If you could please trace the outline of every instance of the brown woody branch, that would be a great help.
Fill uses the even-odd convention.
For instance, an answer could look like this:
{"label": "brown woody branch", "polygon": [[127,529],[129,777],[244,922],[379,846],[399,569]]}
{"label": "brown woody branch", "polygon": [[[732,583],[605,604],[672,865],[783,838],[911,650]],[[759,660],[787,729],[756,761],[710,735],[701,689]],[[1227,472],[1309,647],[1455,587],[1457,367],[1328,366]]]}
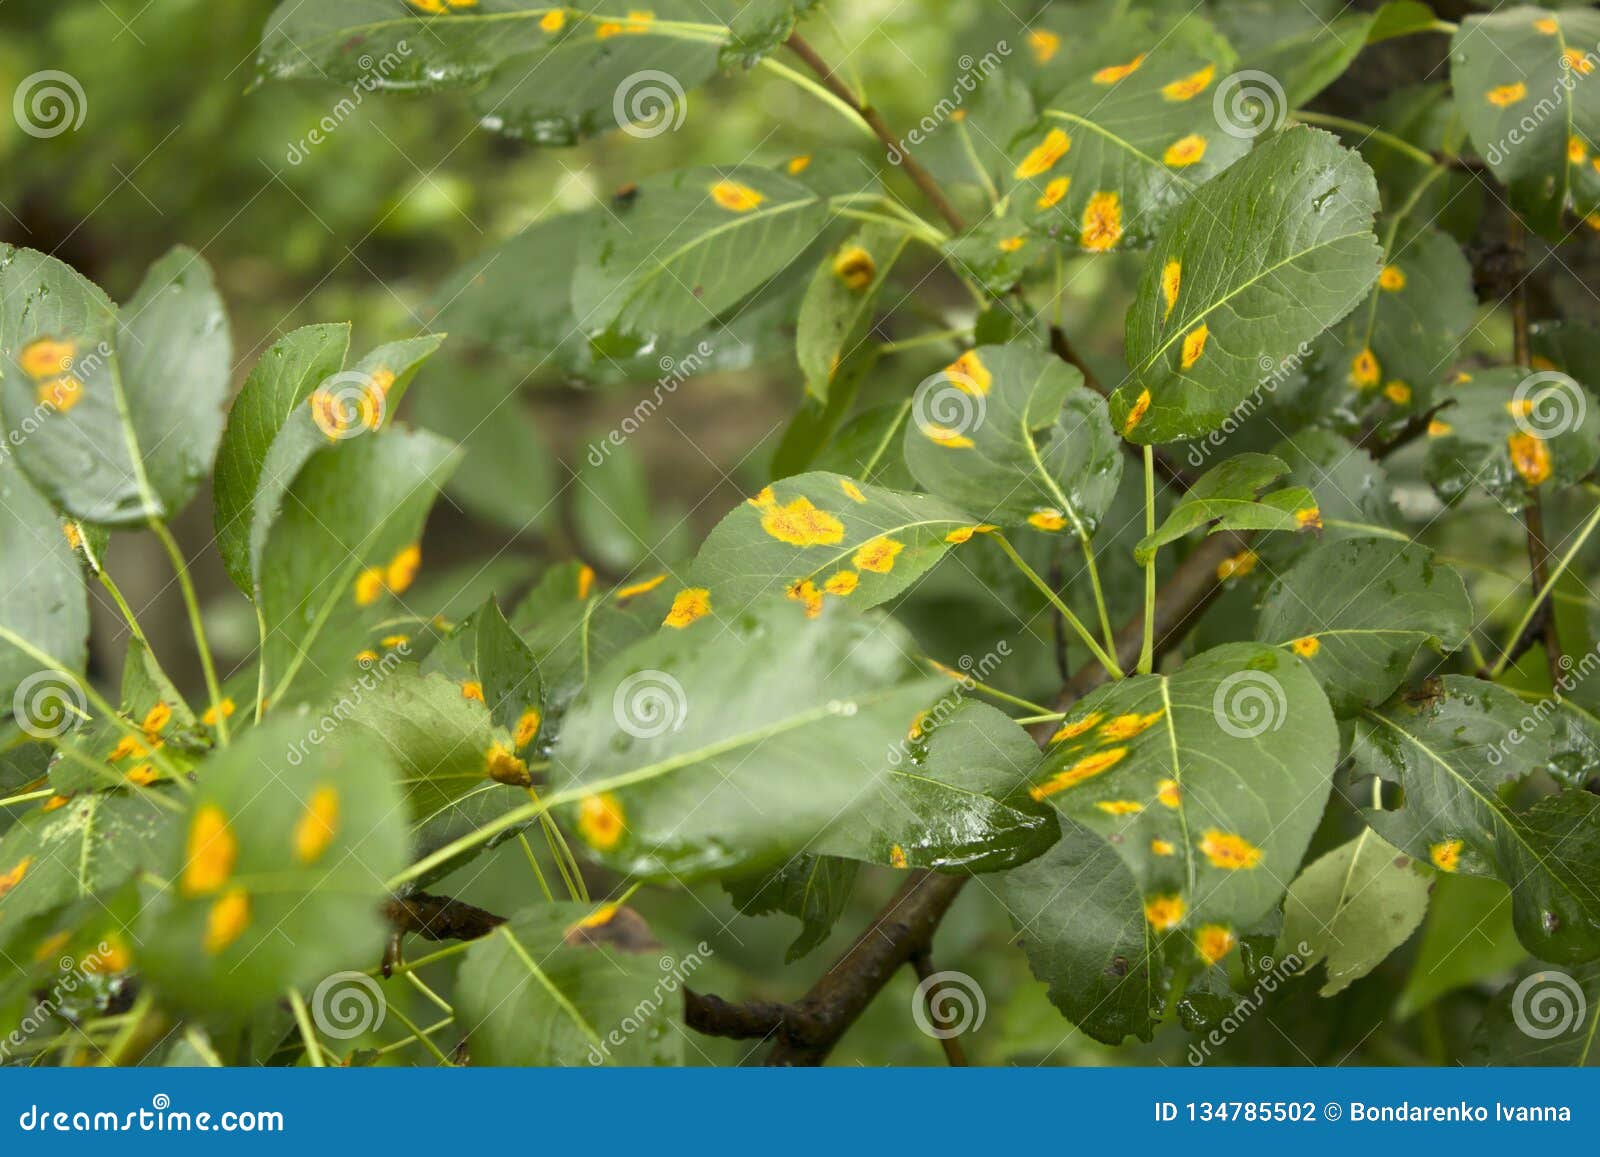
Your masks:
{"label": "brown woody branch", "polygon": [[382,975],[389,978],[395,965],[400,962],[403,937],[411,932],[431,941],[476,939],[486,935],[505,922],[505,918],[469,904],[454,899],[417,892],[404,897],[394,897],[386,904],[384,912],[391,929],[391,937],[382,962]]}

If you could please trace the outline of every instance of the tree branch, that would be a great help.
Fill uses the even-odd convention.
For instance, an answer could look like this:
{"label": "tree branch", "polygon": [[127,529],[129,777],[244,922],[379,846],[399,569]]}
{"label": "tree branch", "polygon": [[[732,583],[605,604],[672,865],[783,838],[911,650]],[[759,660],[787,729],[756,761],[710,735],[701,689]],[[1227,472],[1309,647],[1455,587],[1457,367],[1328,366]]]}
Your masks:
{"label": "tree branch", "polygon": [[505,922],[505,918],[457,900],[418,892],[405,897],[395,897],[386,904],[384,913],[391,927],[391,937],[382,962],[382,972],[386,978],[392,975],[393,968],[401,959],[402,940],[407,933],[415,933],[430,941],[476,939],[486,935]]}

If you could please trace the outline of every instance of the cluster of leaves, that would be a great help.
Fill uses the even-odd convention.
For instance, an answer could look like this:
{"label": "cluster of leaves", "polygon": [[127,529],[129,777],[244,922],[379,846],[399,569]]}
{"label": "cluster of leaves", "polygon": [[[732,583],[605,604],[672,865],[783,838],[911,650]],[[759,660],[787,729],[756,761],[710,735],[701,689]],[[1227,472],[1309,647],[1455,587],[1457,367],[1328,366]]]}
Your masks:
{"label": "cluster of leaves", "polygon": [[[687,558],[606,581],[581,562],[556,565],[506,613],[492,597],[453,622],[409,604],[427,513],[461,457],[452,442],[394,418],[438,338],[399,340],[352,360],[346,325],[296,329],[260,358],[222,419],[232,365],[225,310],[198,255],[174,251],[121,307],[61,262],[25,249],[0,252],[0,395],[14,450],[0,465],[0,703],[11,704],[3,782],[20,813],[0,840],[0,951],[24,967],[0,983],[5,1015],[24,1017],[65,956],[99,961],[73,1021],[124,1009],[185,1022],[175,1059],[321,1055],[302,995],[336,972],[374,972],[390,937],[379,912],[506,840],[540,829],[571,897],[530,908],[463,948],[452,1013],[471,1059],[488,1063],[672,1063],[683,1053],[647,926],[620,902],[591,904],[573,850],[632,885],[720,881],[745,913],[784,911],[803,922],[794,957],[825,939],[864,865],[988,875],[1052,1001],[1079,1030],[1110,1044],[1220,1022],[1272,956],[1325,967],[1327,995],[1371,972],[1420,926],[1438,877],[1482,876],[1508,887],[1514,936],[1533,959],[1572,969],[1600,959],[1599,696],[1578,678],[1550,688],[1511,661],[1556,581],[1546,579],[1494,663],[1459,567],[1411,538],[1374,454],[1425,430],[1433,500],[1493,519],[1578,495],[1600,456],[1600,414],[1583,381],[1600,356],[1593,332],[1551,324],[1524,365],[1462,366],[1458,351],[1480,305],[1458,235],[1476,229],[1466,157],[1482,157],[1527,226],[1552,238],[1600,211],[1600,136],[1587,89],[1600,17],[1520,7],[1446,28],[1416,2],[1329,21],[1223,0],[1200,9],[1155,2],[1049,5],[1012,38],[968,104],[907,150],[907,165],[940,188],[933,220],[905,207],[880,156],[845,149],[652,175],[590,212],[546,220],[462,272],[439,296],[453,338],[581,374],[628,374],[666,354],[693,373],[791,356],[805,389],[767,477]],[[725,69],[773,67],[810,3],[549,6],[525,0],[327,0],[282,5],[260,46],[264,75],[361,81],[372,56],[397,55],[378,87],[459,89],[490,129],[556,145],[616,126],[618,91],[643,72],[687,90]],[[159,537],[210,472],[221,558],[260,626],[256,663],[187,703],[136,626],[116,703],[84,674],[88,583],[117,589],[103,565],[106,533],[147,528]],[[1103,686],[1055,711],[922,656],[960,644],[918,614],[919,588],[975,583],[1061,627],[1063,651],[1101,669]],[[1128,254],[1136,276],[1114,390],[1069,363],[1045,306],[1069,261],[1087,268]],[[1450,84],[1403,93],[1375,129],[1304,109],[1369,42],[1451,32]],[[1208,534],[1241,536],[1205,578],[1225,596],[1158,664],[1153,627],[1161,577],[1203,558]],[[894,362],[876,321],[927,277],[912,243],[972,299]],[[1221,96],[1242,76],[1267,77],[1286,105],[1247,118]],[[1545,634],[1573,654],[1592,653],[1586,619]],[[1547,87],[1558,113],[1505,141]],[[1143,608],[1136,662],[1111,626]],[[1497,1010],[1482,1031],[1492,1053],[1517,1047]],[[1598,514],[1545,573],[1567,576]],[[118,1031],[113,1060],[141,1038]]]}

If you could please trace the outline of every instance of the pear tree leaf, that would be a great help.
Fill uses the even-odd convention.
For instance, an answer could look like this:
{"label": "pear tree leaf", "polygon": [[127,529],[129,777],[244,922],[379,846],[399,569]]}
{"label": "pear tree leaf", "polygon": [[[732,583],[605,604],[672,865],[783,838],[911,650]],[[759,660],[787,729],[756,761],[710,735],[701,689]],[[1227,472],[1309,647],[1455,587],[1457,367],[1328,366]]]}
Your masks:
{"label": "pear tree leaf", "polygon": [[825,941],[848,903],[860,866],[858,861],[837,856],[804,854],[796,857],[776,870],[754,875],[725,878],[722,883],[738,910],[744,915],[755,916],[778,912],[793,916],[801,921],[801,931],[785,952],[786,962],[792,963],[808,954]]}
{"label": "pear tree leaf", "polygon": [[797,358],[805,378],[807,394],[825,401],[829,398],[829,388],[854,343],[861,341],[872,316],[873,305],[910,238],[905,229],[869,224],[847,237],[817,270],[801,302],[796,339]]}
{"label": "pear tree leaf", "polygon": [[1207,471],[1179,500],[1157,530],[1139,541],[1135,549],[1135,560],[1143,566],[1160,548],[1209,523],[1209,534],[1232,530],[1291,531],[1320,528],[1320,513],[1313,493],[1302,487],[1288,487],[1258,498],[1259,492],[1290,469],[1285,461],[1268,454],[1246,453],[1232,457]]}

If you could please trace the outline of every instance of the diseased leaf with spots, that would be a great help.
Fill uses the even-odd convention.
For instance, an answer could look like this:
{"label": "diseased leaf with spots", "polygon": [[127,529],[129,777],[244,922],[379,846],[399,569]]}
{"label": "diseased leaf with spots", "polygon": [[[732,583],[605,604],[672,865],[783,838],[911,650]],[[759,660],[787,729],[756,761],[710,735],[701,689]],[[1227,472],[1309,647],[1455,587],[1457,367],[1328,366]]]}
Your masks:
{"label": "diseased leaf with spots", "polygon": [[887,774],[831,824],[814,846],[819,852],[900,868],[962,869],[974,873],[999,871],[1039,855],[1058,839],[1059,827],[1051,808],[1021,790],[1041,757],[1028,733],[995,708],[979,703],[962,703],[947,696],[914,724],[902,745],[889,754]]}
{"label": "diseased leaf with spots", "polygon": [[683,628],[709,612],[730,620],[754,602],[768,596],[786,595],[816,616],[827,603],[844,602],[860,610],[875,606],[900,594],[955,546],[972,538],[979,521],[935,497],[884,489],[824,471],[791,477],[766,487],[726,516],[708,536],[689,569],[687,587],[680,590],[666,623]]}
{"label": "diseased leaf with spots", "polygon": [[801,303],[795,340],[797,356],[809,396],[826,401],[835,376],[856,345],[866,340],[876,300],[894,266],[910,239],[905,229],[869,224],[847,237],[818,268]]}
{"label": "diseased leaf with spots", "polygon": [[1083,384],[1082,373],[1045,351],[1013,344],[980,347],[963,354],[939,376],[920,387],[903,439],[905,459],[917,481],[930,492],[990,522],[1010,527],[1028,522],[1043,529],[1068,529],[1086,541],[1097,529],[1116,494],[1124,468],[1118,440],[1110,426],[1104,400]]}
{"label": "diseased leaf with spots", "polygon": [[1288,648],[1301,657],[1321,682],[1336,713],[1342,716],[1387,699],[1399,688],[1419,650],[1426,644],[1452,651],[1463,647],[1474,625],[1472,603],[1460,574],[1437,561],[1425,547],[1379,538],[1338,541],[1311,552],[1274,582],[1266,597],[1256,629],[1257,640]]}
{"label": "diseased leaf with spots", "polygon": [[1275,905],[1319,821],[1340,748],[1334,718],[1313,675],[1293,656],[1260,644],[1226,644],[1190,659],[1172,676],[1134,676],[1101,689],[1076,704],[1051,741],[1031,790],[1067,817],[1109,840],[1135,874],[1152,930],[1162,934],[1182,929],[1208,964],[1224,958],[1244,931]]}
{"label": "diseased leaf with spots", "polygon": [[141,926],[142,960],[150,978],[168,1005],[234,1020],[258,1002],[277,1000],[287,988],[305,988],[340,970],[364,970],[381,956],[386,930],[379,910],[387,895],[383,881],[400,869],[405,857],[404,820],[395,766],[382,752],[348,743],[342,736],[314,746],[305,744],[305,722],[287,717],[268,721],[211,758],[182,818],[181,832],[161,867],[169,885],[144,912]]}
{"label": "diseased leaf with spots", "polygon": [[1425,473],[1438,495],[1451,503],[1476,486],[1486,491],[1508,511],[1517,512],[1529,505],[1538,494],[1577,483],[1600,461],[1600,404],[1574,379],[1553,371],[1538,373],[1509,367],[1477,372],[1452,387],[1448,395],[1454,403],[1430,425]]}
{"label": "diseased leaf with spots", "polygon": [[825,941],[849,901],[860,866],[858,861],[837,856],[804,854],[796,857],[776,870],[752,876],[726,877],[722,883],[738,910],[747,917],[779,912],[795,917],[801,921],[801,931],[785,952],[785,960],[792,963],[808,954]]}
{"label": "diseased leaf with spots", "polygon": [[1193,531],[1209,524],[1208,534],[1229,531],[1313,530],[1320,527],[1320,515],[1314,495],[1305,487],[1287,487],[1258,498],[1259,492],[1288,471],[1287,463],[1271,455],[1246,452],[1213,467],[1184,492],[1157,530],[1139,541],[1134,550],[1135,559],[1141,566],[1154,556],[1160,547],[1176,541]]}
{"label": "diseased leaf with spots", "polygon": [[663,968],[663,950],[640,915],[630,908],[561,902],[524,910],[467,949],[457,998],[472,1060],[477,1065],[519,1066],[670,1065],[683,1063],[682,986],[701,960],[691,952]]}
{"label": "diseased leaf with spots", "polygon": [[1600,210],[1600,171],[1591,164],[1600,135],[1600,91],[1588,79],[1600,62],[1600,13],[1576,8],[1550,9],[1520,6],[1464,18],[1452,39],[1450,76],[1458,107],[1474,146],[1509,193],[1515,210],[1537,230],[1556,240],[1564,234],[1563,213],[1569,210],[1582,218]]}
{"label": "diseased leaf with spots", "polygon": [[[882,783],[892,753],[911,723],[937,696],[944,681],[923,677],[908,656],[915,651],[903,629],[882,617],[861,617],[835,605],[814,620],[781,598],[684,631],[666,630],[623,651],[597,673],[567,713],[554,755],[550,781],[580,839],[608,866],[637,876],[683,878],[772,867],[805,850],[849,806]],[[817,744],[826,744],[828,759],[816,760]]]}
{"label": "diseased leaf with spots", "polygon": [[1546,798],[1527,811],[1515,811],[1504,794],[1553,764],[1551,733],[1513,693],[1479,679],[1448,674],[1378,710],[1368,709],[1358,717],[1351,752],[1356,773],[1400,788],[1401,799],[1364,812],[1373,829],[1404,851],[1445,871],[1496,877],[1512,886],[1514,923],[1519,937],[1535,957],[1570,964],[1600,957],[1600,879],[1596,879],[1600,799],[1580,790]]}
{"label": "diseased leaf with spots", "polygon": [[1290,951],[1302,956],[1305,970],[1324,962],[1327,978],[1320,995],[1331,997],[1370,972],[1413,934],[1428,909],[1429,882],[1412,860],[1367,828],[1358,836],[1309,864],[1290,885],[1285,902],[1283,925],[1278,941],[1279,956]]}
{"label": "diseased leaf with spots", "polygon": [[1126,340],[1131,377],[1110,399],[1113,424],[1136,443],[1157,443],[1216,431],[1263,377],[1307,341],[1345,317],[1364,297],[1379,273],[1381,251],[1372,229],[1378,194],[1372,173],[1360,156],[1321,131],[1296,127],[1258,143],[1249,156],[1203,187],[1168,221],[1141,274],[1136,300],[1127,314]]}

